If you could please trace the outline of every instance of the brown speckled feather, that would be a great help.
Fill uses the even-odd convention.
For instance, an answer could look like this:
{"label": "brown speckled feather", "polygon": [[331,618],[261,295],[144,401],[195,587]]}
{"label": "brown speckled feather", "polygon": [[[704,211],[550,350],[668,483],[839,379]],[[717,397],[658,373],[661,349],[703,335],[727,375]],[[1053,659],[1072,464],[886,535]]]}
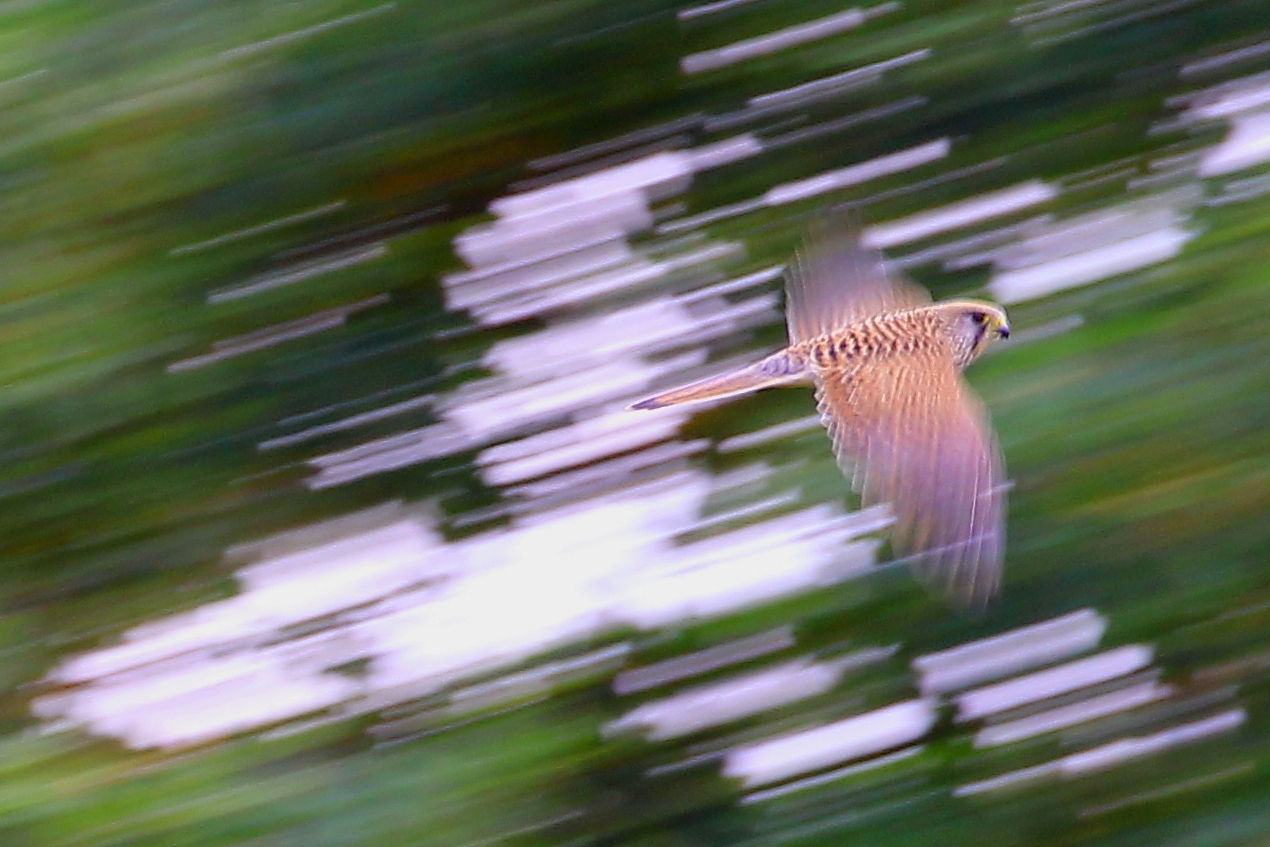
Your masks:
{"label": "brown speckled feather", "polygon": [[1000,584],[1004,546],[1004,518],[1003,463],[984,408],[963,381],[947,351],[924,349],[850,367],[820,371],[817,381],[818,408],[843,470],[853,477],[865,505],[889,502],[897,520],[890,537],[895,555],[909,561],[917,575],[932,588],[966,605],[980,606],[995,594]]}

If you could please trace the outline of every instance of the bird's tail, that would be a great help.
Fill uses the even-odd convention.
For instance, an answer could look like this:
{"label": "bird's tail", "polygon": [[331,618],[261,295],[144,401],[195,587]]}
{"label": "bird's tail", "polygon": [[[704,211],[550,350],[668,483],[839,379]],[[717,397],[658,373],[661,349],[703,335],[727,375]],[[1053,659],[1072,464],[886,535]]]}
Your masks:
{"label": "bird's tail", "polygon": [[637,410],[655,409],[673,405],[719,399],[749,393],[764,388],[809,383],[810,377],[805,362],[787,350],[776,353],[755,364],[688,384],[653,396],[632,404],[629,408]]}

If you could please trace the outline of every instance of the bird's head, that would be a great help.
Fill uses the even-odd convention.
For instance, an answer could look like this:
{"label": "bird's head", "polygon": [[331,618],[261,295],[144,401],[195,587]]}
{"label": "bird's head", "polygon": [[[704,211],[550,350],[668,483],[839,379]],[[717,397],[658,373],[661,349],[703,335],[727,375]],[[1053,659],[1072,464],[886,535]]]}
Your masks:
{"label": "bird's head", "polygon": [[980,356],[990,343],[1000,338],[1008,338],[1011,331],[1005,311],[996,305],[979,301],[953,301],[942,305],[952,337],[955,357],[958,367],[964,368]]}

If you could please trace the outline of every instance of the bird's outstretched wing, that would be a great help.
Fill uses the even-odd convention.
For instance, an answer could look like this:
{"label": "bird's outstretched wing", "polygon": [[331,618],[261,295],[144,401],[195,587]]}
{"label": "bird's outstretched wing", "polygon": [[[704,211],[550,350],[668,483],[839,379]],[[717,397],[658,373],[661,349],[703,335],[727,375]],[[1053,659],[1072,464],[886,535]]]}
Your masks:
{"label": "bird's outstretched wing", "polygon": [[880,254],[861,245],[858,231],[839,213],[817,223],[786,273],[786,314],[791,345],[811,339],[865,318],[884,313],[926,305],[932,302],[929,293],[920,286],[886,270]]}
{"label": "bird's outstretched wing", "polygon": [[1005,540],[1004,463],[985,408],[960,376],[946,350],[925,350],[864,364],[857,368],[822,373],[817,385],[818,410],[831,437],[840,466],[852,477],[866,505],[888,501],[897,519],[891,535],[894,556],[909,561],[919,579],[961,605],[982,607],[999,589]]}

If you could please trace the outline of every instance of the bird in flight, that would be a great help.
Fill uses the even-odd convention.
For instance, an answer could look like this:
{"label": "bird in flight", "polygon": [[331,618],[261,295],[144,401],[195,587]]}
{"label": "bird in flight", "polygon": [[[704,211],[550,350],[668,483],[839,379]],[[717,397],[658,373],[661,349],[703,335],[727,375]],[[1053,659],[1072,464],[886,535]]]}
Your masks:
{"label": "bird in flight", "polygon": [[895,519],[890,538],[894,556],[909,563],[920,580],[958,605],[981,607],[999,591],[1005,542],[1004,463],[986,408],[960,375],[996,339],[1009,337],[1008,317],[998,305],[972,300],[933,302],[925,288],[888,272],[878,254],[862,246],[857,232],[836,219],[816,226],[785,277],[789,346],[749,366],[658,394],[630,406],[634,409],[652,409],[743,394],[767,387],[813,385],[821,421],[828,431],[839,464],[866,505],[888,502]]}

